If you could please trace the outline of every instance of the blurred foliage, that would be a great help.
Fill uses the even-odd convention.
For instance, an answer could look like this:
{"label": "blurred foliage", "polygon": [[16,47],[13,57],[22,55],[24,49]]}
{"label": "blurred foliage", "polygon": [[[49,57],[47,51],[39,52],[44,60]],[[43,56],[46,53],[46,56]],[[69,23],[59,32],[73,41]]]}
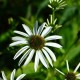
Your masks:
{"label": "blurred foliage", "polygon": [[[66,69],[65,62],[66,59],[69,60],[69,63],[72,69],[74,69],[80,61],[80,0],[65,0],[67,5],[66,6],[63,10],[59,10],[55,12],[55,18],[57,18],[57,24],[63,25],[62,26],[62,27],[58,29],[53,33],[53,30],[51,34],[58,34],[62,36],[63,38],[62,40],[58,41],[63,47],[63,48],[64,49],[60,50],[55,49],[54,52],[57,57],[57,62],[52,64],[54,64],[54,65],[53,69],[51,66],[49,69],[44,68],[43,65],[39,65],[38,71],[35,74],[34,69],[33,62],[29,63],[28,65],[24,67],[24,66],[19,67],[17,66],[18,60],[15,60],[14,62],[13,57],[16,52],[17,52],[18,48],[12,47],[10,49],[9,45],[12,41],[11,42],[11,37],[14,35],[13,30],[17,29],[22,31],[22,23],[24,23],[30,27],[31,29],[33,26],[35,21],[38,20],[40,24],[47,21],[47,19],[53,12],[48,6],[48,0],[0,0],[0,73],[3,69],[8,77],[9,76],[11,72],[15,67],[17,70],[16,76],[17,76],[22,73],[26,73],[27,74],[24,78],[23,80],[57,80],[63,80],[64,78],[63,76],[57,73],[57,71],[55,71],[54,67],[58,68],[63,71],[67,70]],[[0,75],[1,77],[1,72]],[[52,49],[53,51],[53,48]],[[80,73],[80,70],[79,71]]]}

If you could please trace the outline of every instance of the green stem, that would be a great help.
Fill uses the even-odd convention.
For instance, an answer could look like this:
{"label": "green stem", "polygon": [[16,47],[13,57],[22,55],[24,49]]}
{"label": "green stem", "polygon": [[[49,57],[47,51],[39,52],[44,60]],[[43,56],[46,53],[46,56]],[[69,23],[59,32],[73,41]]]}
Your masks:
{"label": "green stem", "polygon": [[20,69],[22,74],[23,74],[23,70],[21,66]]}
{"label": "green stem", "polygon": [[55,18],[55,9],[52,14],[53,21]]}
{"label": "green stem", "polygon": [[51,76],[51,72],[50,69],[48,69],[47,76],[45,80],[50,80]]}

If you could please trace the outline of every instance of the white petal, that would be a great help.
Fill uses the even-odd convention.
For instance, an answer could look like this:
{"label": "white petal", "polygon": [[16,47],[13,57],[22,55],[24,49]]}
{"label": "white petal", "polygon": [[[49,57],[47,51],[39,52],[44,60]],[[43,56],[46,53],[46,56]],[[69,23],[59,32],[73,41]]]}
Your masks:
{"label": "white petal", "polygon": [[57,20],[57,18],[56,18],[53,23],[55,26],[55,24]]}
{"label": "white petal", "polygon": [[58,1],[61,2],[62,2],[62,0]]}
{"label": "white petal", "polygon": [[59,0],[56,1],[59,2]]}
{"label": "white petal", "polygon": [[65,74],[56,68],[55,68],[60,74],[65,75]]}
{"label": "white petal", "polygon": [[28,34],[25,33],[20,31],[15,30],[14,33],[16,33],[23,36],[28,37]]}
{"label": "white petal", "polygon": [[51,5],[48,5],[49,8],[53,8],[54,9]]}
{"label": "white petal", "polygon": [[68,73],[70,71],[69,68],[69,64],[67,59],[66,62]]}
{"label": "white petal", "polygon": [[55,36],[50,36],[45,38],[46,41],[59,39],[62,39],[62,36],[54,35]]}
{"label": "white petal", "polygon": [[48,53],[54,61],[56,61],[56,57],[54,53],[47,47],[44,47],[44,48]]}
{"label": "white petal", "polygon": [[22,37],[18,36],[12,37],[12,40],[15,41],[26,41],[26,39]]}
{"label": "white petal", "polygon": [[59,8],[63,8],[64,10],[64,6],[68,5],[64,2],[66,1],[62,2],[61,2],[59,6]]}
{"label": "white petal", "polygon": [[75,76],[77,77],[75,78],[80,79],[80,73]]}
{"label": "white petal", "polygon": [[1,71],[2,73],[3,80],[7,80],[6,76],[5,75],[4,71]]}
{"label": "white petal", "polygon": [[34,54],[35,50],[33,49],[30,53],[24,64],[25,65],[27,65],[31,60]]}
{"label": "white petal", "polygon": [[80,75],[79,77],[75,77],[78,79],[80,79]]}
{"label": "white petal", "polygon": [[10,79],[10,80],[14,80],[14,76],[15,76],[16,69],[15,68],[11,74]]}
{"label": "white petal", "polygon": [[43,49],[42,50],[49,62],[51,66],[53,66],[52,61],[50,57],[47,52]]}
{"label": "white petal", "polygon": [[35,66],[34,64],[35,73],[37,70],[39,62],[39,58],[38,51],[36,51],[35,62]]}
{"label": "white petal", "polygon": [[52,15],[50,15],[50,23],[53,24]]}
{"label": "white petal", "polygon": [[59,4],[63,6],[65,3],[65,1],[64,1]]}
{"label": "white petal", "polygon": [[17,58],[26,50],[30,47],[29,46],[25,46],[21,48],[15,55],[13,59],[15,60]]}
{"label": "white petal", "polygon": [[39,56],[38,54],[40,60],[45,67],[48,68],[48,65],[46,60],[44,56],[41,51],[38,51]]}
{"label": "white petal", "polygon": [[46,44],[45,42],[45,46],[49,46],[58,48],[62,48],[62,46],[60,44],[51,42],[47,42]]}
{"label": "white petal", "polygon": [[43,30],[46,24],[45,21],[39,28],[37,34],[41,34],[41,33]]}
{"label": "white petal", "polygon": [[75,69],[74,72],[75,73],[76,73],[80,66],[80,62]]}
{"label": "white petal", "polygon": [[49,20],[47,18],[47,23],[49,26]]}
{"label": "white petal", "polygon": [[24,54],[19,61],[18,65],[20,66],[21,64],[25,59],[28,55],[30,53],[31,49],[30,49],[25,53]]}
{"label": "white petal", "polygon": [[52,27],[46,27],[42,33],[41,36],[44,37],[51,31]]}
{"label": "white petal", "polygon": [[20,80],[27,74],[22,74],[15,80]]}
{"label": "white petal", "polygon": [[15,46],[23,44],[27,44],[29,42],[25,41],[18,41],[11,43],[10,46]]}
{"label": "white petal", "polygon": [[79,73],[75,76],[80,77],[80,73]]}
{"label": "white petal", "polygon": [[34,35],[37,34],[38,22],[37,20],[34,25],[33,31]]}
{"label": "white petal", "polygon": [[29,27],[24,24],[22,24],[24,29],[28,34],[28,35],[32,35],[32,33]]}

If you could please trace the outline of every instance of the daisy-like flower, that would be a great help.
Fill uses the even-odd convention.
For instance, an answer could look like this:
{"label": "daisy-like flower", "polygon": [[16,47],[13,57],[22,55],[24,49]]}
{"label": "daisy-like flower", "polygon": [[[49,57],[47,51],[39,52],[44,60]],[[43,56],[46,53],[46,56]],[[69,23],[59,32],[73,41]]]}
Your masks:
{"label": "daisy-like flower", "polygon": [[65,1],[61,0],[49,0],[49,4],[48,7],[52,8],[54,10],[65,9],[63,8],[66,4]]}
{"label": "daisy-like flower", "polygon": [[[21,35],[19,36],[12,37],[12,40],[16,41],[10,44],[10,46],[24,45],[23,46],[16,54],[15,53],[14,60],[18,58],[22,53],[24,53],[20,60],[18,64],[20,66],[23,61],[25,60],[24,65],[26,65],[30,62],[34,55],[35,55],[35,62],[34,67],[35,71],[36,71],[38,67],[39,62],[40,60],[42,64],[47,68],[48,68],[48,60],[51,66],[53,66],[52,61],[52,60],[56,61],[56,57],[55,54],[47,47],[52,47],[61,48],[62,46],[57,43],[51,42],[51,40],[61,39],[63,37],[56,35],[46,37],[50,32],[52,28],[51,26],[46,27],[46,23],[45,22],[39,27],[38,28],[38,23],[37,20],[34,26],[33,31],[33,32],[31,31],[29,27],[24,24],[22,24],[23,27],[26,33],[19,31],[14,31],[14,33],[19,34],[17,35]],[[46,59],[47,57],[47,61]]]}
{"label": "daisy-like flower", "polygon": [[78,64],[76,68],[75,68],[73,72],[71,71],[70,70],[68,62],[68,60],[66,60],[67,70],[68,72],[66,74],[61,71],[57,69],[56,70],[61,74],[64,76],[65,76],[65,80],[73,80],[80,79],[80,73],[77,74],[77,70],[79,69],[80,65],[80,63]]}
{"label": "daisy-like flower", "polygon": [[[14,78],[15,76],[16,69],[14,69],[11,74],[10,79],[11,80],[15,80]],[[6,76],[3,70],[2,72],[2,78],[0,78],[0,80],[7,80]],[[16,80],[21,80],[26,74],[22,74],[18,77],[17,78]]]}

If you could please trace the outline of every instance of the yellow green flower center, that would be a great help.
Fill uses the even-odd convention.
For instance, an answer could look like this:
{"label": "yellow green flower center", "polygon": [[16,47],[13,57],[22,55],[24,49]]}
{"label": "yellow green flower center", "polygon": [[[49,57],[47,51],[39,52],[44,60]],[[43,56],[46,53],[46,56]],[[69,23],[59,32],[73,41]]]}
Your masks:
{"label": "yellow green flower center", "polygon": [[74,73],[68,72],[70,73],[67,73],[65,77],[66,79],[67,80],[76,80],[76,77]]}
{"label": "yellow green flower center", "polygon": [[32,35],[29,40],[29,46],[34,49],[37,50],[42,49],[44,46],[45,41],[44,38],[39,35]]}

